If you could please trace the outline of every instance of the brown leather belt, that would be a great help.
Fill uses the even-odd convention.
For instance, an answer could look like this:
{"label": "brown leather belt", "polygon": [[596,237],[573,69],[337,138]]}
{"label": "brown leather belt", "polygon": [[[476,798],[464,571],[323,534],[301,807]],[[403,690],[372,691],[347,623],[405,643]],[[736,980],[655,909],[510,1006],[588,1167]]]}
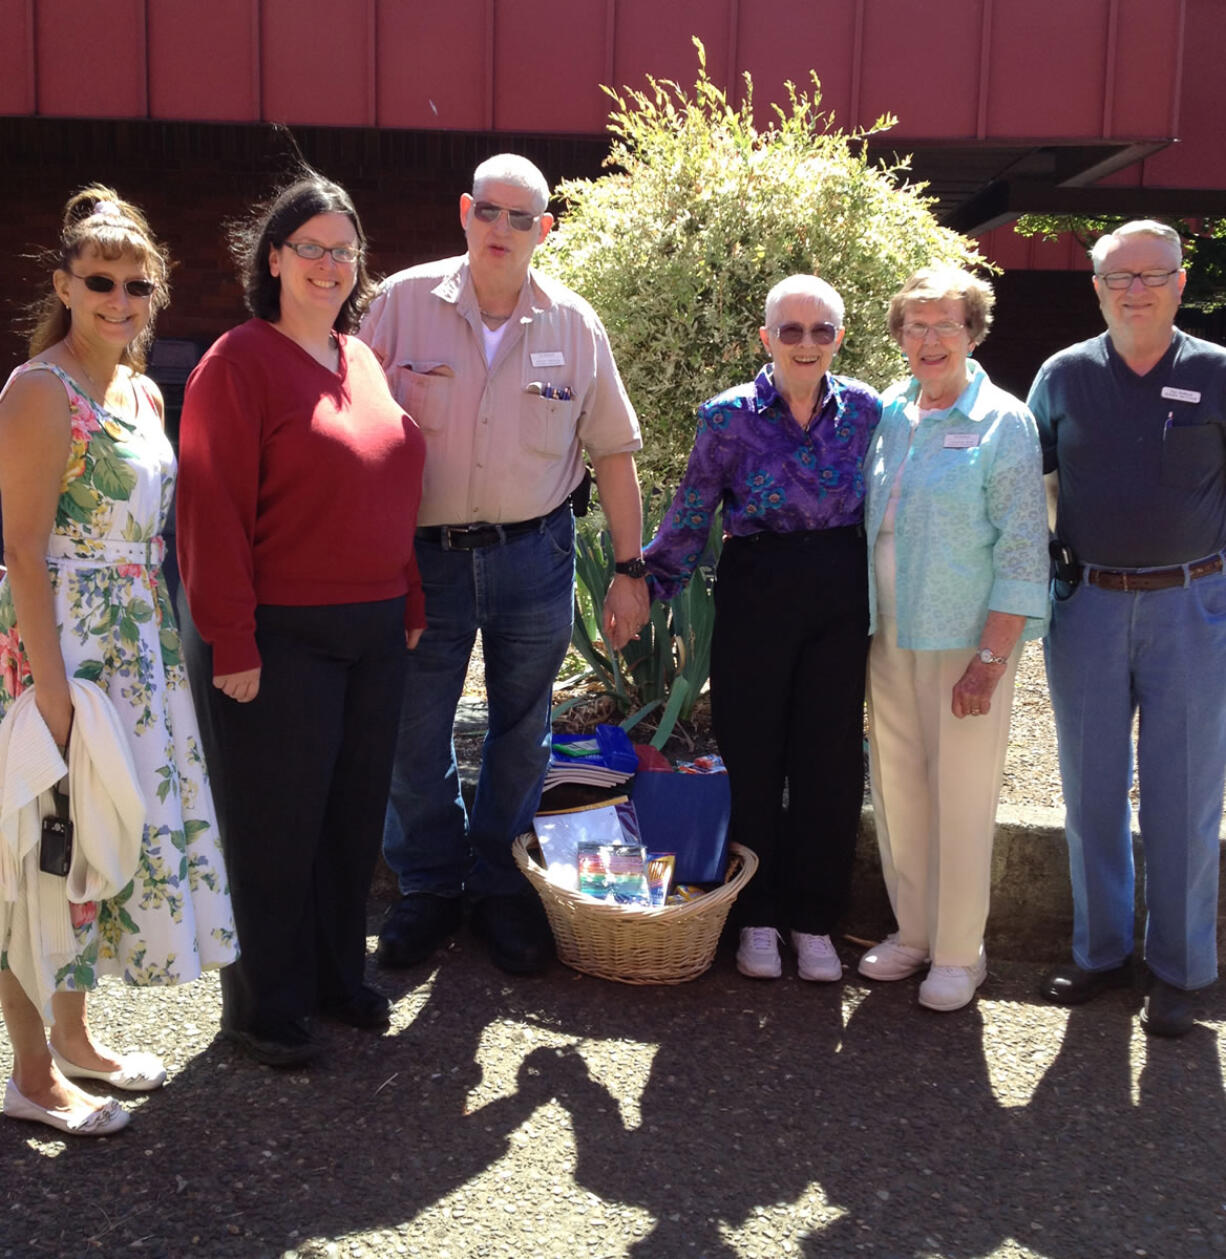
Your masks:
{"label": "brown leather belt", "polygon": [[1138,570],[1108,569],[1086,565],[1086,579],[1088,583],[1109,590],[1129,592],[1151,591],[1185,585],[1200,578],[1222,572],[1224,567],[1222,555],[1218,554],[1189,564],[1156,569]]}

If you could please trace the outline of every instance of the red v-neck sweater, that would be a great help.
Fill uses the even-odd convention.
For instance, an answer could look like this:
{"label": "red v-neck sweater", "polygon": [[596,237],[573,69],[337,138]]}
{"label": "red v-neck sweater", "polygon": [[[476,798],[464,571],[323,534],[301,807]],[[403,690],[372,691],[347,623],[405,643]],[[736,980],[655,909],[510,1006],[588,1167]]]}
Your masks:
{"label": "red v-neck sweater", "polygon": [[426,444],[416,425],[393,400],[378,362],[365,343],[339,334],[339,372],[331,372],[265,320],[253,319],[223,335],[204,356],[188,380],[181,420],[177,516],[178,557],[192,615],[203,638],[212,646],[215,675],[244,671],[261,665],[255,638],[256,604],[305,606],[371,602],[407,594],[406,629],[425,626],[424,599],[413,553]]}

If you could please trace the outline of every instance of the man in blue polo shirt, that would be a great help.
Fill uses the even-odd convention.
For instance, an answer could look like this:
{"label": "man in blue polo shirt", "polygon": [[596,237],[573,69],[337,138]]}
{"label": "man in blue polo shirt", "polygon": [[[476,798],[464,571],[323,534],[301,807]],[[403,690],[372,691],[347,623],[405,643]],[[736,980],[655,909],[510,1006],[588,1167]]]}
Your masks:
{"label": "man in blue polo shirt", "polygon": [[1144,950],[1148,978],[1141,1023],[1151,1035],[1182,1036],[1193,1024],[1193,992],[1215,980],[1219,837],[1226,766],[1226,571],[1226,350],[1175,330],[1174,319],[1186,279],[1177,232],[1157,222],[1136,220],[1099,239],[1091,254],[1106,333],[1056,354],[1041,367],[1028,400],[1038,422],[1059,542],[1068,553],[1058,570],[1047,662],[1059,747],[1074,905],[1073,963],[1045,975],[1041,990],[1046,999],[1072,1005],[1133,981],[1135,887],[1131,833],[1132,717],[1140,711],[1137,747],[1147,915]]}

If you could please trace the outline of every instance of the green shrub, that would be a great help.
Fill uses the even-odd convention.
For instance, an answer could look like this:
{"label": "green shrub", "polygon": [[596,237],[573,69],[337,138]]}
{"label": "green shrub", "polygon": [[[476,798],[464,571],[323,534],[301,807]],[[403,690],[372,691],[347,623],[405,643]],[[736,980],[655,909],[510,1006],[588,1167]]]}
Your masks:
{"label": "green shrub", "polygon": [[865,139],[894,125],[887,115],[868,129],[842,132],[820,110],[820,88],[815,75],[811,95],[789,86],[787,107],[772,106],[774,123],[760,132],[753,123],[752,82],[746,74],[744,103],[736,107],[707,76],[703,48],[698,40],[699,73],[692,97],[671,81],[648,80],[648,91],[605,89],[612,98],[610,173],[595,180],[567,180],[557,190],[566,205],[560,226],[536,254],[537,264],[589,299],[607,326],[616,359],[645,431],[639,472],[645,484],[677,485],[692,443],[695,408],[701,401],[754,376],[763,360],[758,334],[766,293],[777,280],[796,272],[818,272],[838,289],[847,304],[847,335],[835,369],[882,387],[901,374],[900,355],[884,326],[888,299],[913,270],[938,261],[966,265],[983,261],[969,240],[937,225],[921,186],[906,184],[907,160],[877,165],[867,159]]}

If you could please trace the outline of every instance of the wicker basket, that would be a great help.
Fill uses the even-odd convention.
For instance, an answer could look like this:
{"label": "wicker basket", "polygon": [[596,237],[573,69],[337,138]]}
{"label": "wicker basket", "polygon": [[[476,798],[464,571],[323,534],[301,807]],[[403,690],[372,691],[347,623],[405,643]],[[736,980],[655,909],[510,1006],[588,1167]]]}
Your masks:
{"label": "wicker basket", "polygon": [[729,845],[729,863],[724,885],[687,903],[652,908],[607,904],[550,883],[540,862],[534,835],[519,835],[512,846],[515,860],[542,900],[555,940],[559,958],[574,969],[610,980],[633,984],[677,984],[699,977],[711,964],[731,905],[756,870],[759,862],[753,851],[734,843]]}

